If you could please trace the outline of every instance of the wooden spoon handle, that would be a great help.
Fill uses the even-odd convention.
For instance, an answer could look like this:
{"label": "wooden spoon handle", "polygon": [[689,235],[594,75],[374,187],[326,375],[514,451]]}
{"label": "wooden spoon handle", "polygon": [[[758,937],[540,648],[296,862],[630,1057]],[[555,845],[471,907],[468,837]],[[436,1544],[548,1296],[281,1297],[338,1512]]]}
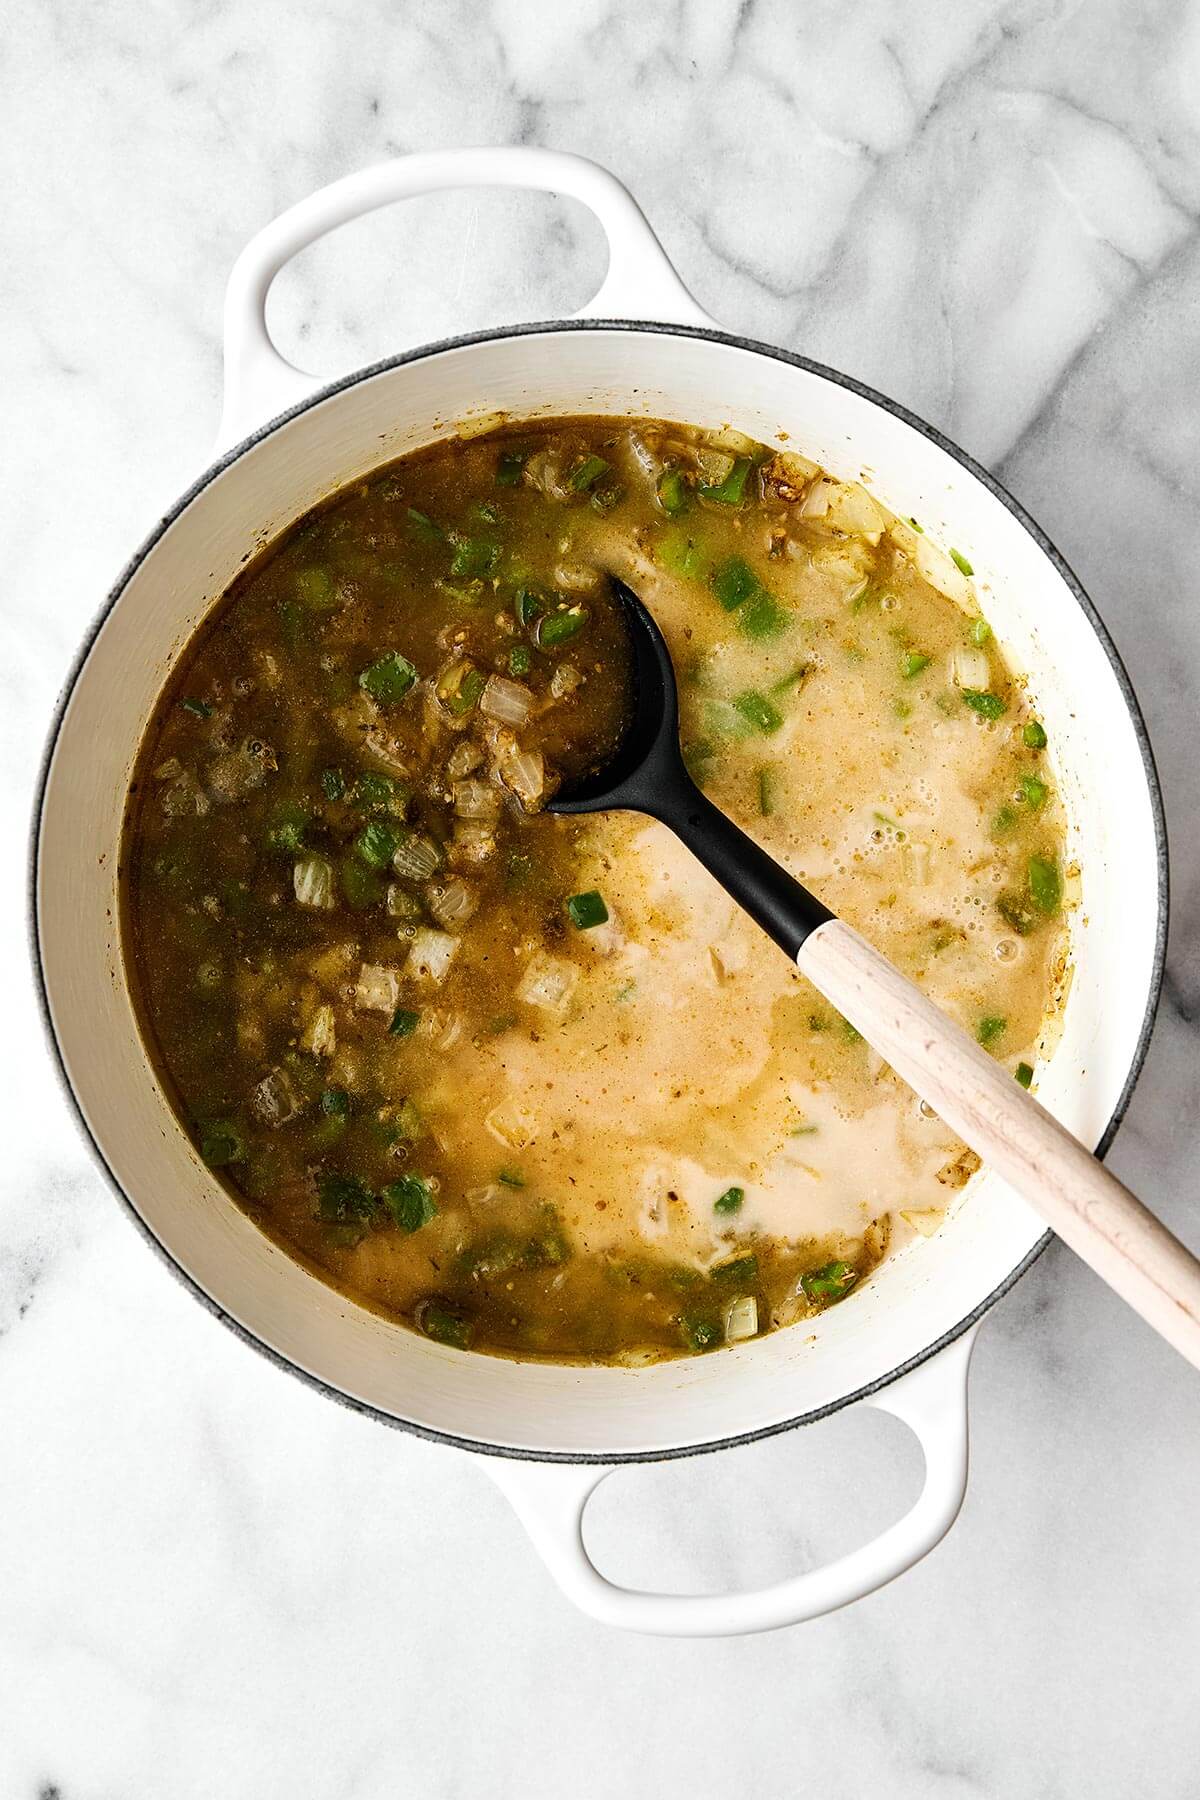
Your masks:
{"label": "wooden spoon handle", "polygon": [[805,941],[796,958],[798,968],[971,1147],[1035,1208],[1060,1237],[1164,1338],[1200,1368],[1200,1261],[1127,1189],[988,1054],[852,928],[836,918],[818,927]]}

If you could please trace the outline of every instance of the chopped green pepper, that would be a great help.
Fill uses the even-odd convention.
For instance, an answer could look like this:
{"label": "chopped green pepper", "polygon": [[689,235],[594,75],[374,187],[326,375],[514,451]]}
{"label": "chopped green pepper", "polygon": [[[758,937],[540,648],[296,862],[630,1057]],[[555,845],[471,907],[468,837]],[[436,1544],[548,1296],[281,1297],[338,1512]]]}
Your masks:
{"label": "chopped green pepper", "polygon": [[709,1318],[692,1314],[686,1314],[680,1319],[685,1341],[689,1348],[696,1352],[703,1352],[714,1348],[723,1341],[723,1332],[719,1322]]}
{"label": "chopped green pepper", "polygon": [[964,688],[961,693],[964,704],[981,716],[990,720],[999,719],[1007,709],[1006,703],[1002,698],[991,692]]}
{"label": "chopped green pepper", "polygon": [[354,839],[354,848],[361,860],[374,870],[381,870],[390,866],[399,842],[397,834],[393,828],[382,820],[371,820]]}
{"label": "chopped green pepper", "polygon": [[656,548],[657,560],[666,568],[685,579],[698,580],[703,577],[706,564],[706,555],[701,547],[683,525],[673,525],[664,530],[658,540]]}
{"label": "chopped green pepper", "polygon": [[755,730],[765,735],[773,734],[780,729],[783,723],[782,715],[770,700],[756,690],[748,690],[735,697],[733,705],[739,715]]}
{"label": "chopped green pepper", "polygon": [[546,603],[543,597],[534,590],[527,587],[521,587],[515,597],[514,608],[518,622],[523,629],[529,629],[537,618],[546,611]]}
{"label": "chopped green pepper", "polygon": [[571,487],[577,492],[581,493],[590,491],[611,466],[605,459],[597,455],[593,454],[585,457],[573,470],[569,478]]}
{"label": "chopped green pepper", "polygon": [[1029,859],[1028,874],[1030,892],[1035,905],[1044,914],[1051,915],[1058,912],[1061,902],[1061,881],[1056,861],[1036,854]]}
{"label": "chopped green pepper", "polygon": [[296,853],[304,848],[304,833],[310,821],[309,811],[297,802],[282,801],[271,812],[267,835],[267,844],[270,849],[287,853]]}
{"label": "chopped green pepper", "polygon": [[758,1260],[756,1254],[750,1253],[738,1256],[716,1265],[710,1271],[710,1278],[714,1281],[726,1285],[749,1286],[755,1283],[758,1277]]}
{"label": "chopped green pepper", "polygon": [[246,1143],[237,1126],[230,1121],[222,1120],[209,1125],[202,1131],[199,1145],[202,1158],[211,1167],[221,1167],[244,1159],[246,1155]]}
{"label": "chopped green pepper", "polygon": [[576,605],[568,609],[544,616],[539,622],[536,635],[539,646],[546,648],[554,647],[568,641],[579,633],[587,623],[588,615],[586,608]]}
{"label": "chopped green pepper", "polygon": [[437,1209],[430,1183],[426,1178],[416,1174],[407,1174],[382,1188],[381,1198],[396,1225],[405,1232],[412,1233],[436,1217]]}
{"label": "chopped green pepper", "polygon": [[801,1283],[803,1290],[809,1299],[837,1300],[843,1298],[858,1279],[857,1271],[843,1261],[835,1259],[820,1268],[803,1275]]}
{"label": "chopped green pepper", "polygon": [[499,456],[496,473],[496,481],[498,485],[509,487],[520,485],[527,456],[523,453],[511,450],[504,450]]}
{"label": "chopped green pepper", "polygon": [[502,553],[501,546],[496,540],[489,538],[472,538],[456,534],[453,539],[455,547],[450,566],[450,576],[471,579],[484,579],[493,575]]}
{"label": "chopped green pepper", "polygon": [[402,699],[417,680],[418,672],[412,663],[398,651],[392,650],[364,669],[359,676],[359,686],[381,704],[393,704]]}
{"label": "chopped green pepper", "polygon": [[318,1184],[318,1215],[326,1223],[337,1223],[369,1218],[375,1211],[377,1206],[376,1197],[359,1177],[335,1172],[326,1172],[320,1178]]}
{"label": "chopped green pepper", "polygon": [[339,871],[342,893],[348,905],[355,910],[362,910],[383,899],[384,885],[379,875],[352,853],[342,860]]}
{"label": "chopped green pepper", "polygon": [[681,517],[688,509],[691,503],[691,494],[682,471],[676,468],[665,471],[659,478],[656,491],[659,502],[664,512],[671,518]]}
{"label": "chopped green pepper", "polygon": [[776,637],[782,634],[788,623],[788,614],[766,590],[761,590],[739,608],[737,619],[738,628],[742,635],[752,640],[759,641]]}
{"label": "chopped green pepper", "polygon": [[744,499],[747,480],[753,466],[752,459],[743,456],[735,458],[732,466],[722,480],[715,484],[701,484],[699,492],[704,499],[728,506],[739,506]]}
{"label": "chopped green pepper", "polygon": [[403,819],[410,796],[409,789],[394,778],[373,770],[367,770],[359,773],[355,781],[351,797],[355,805],[369,812],[382,812],[391,817]]}
{"label": "chopped green pepper", "polygon": [[760,585],[758,578],[743,557],[734,554],[716,566],[711,577],[711,583],[715,596],[724,610],[732,612],[759,591]]}
{"label": "chopped green pepper", "polygon": [[461,1314],[440,1302],[428,1301],[420,1309],[418,1320],[421,1330],[434,1341],[456,1348],[465,1349],[469,1347],[471,1336],[471,1325]]}
{"label": "chopped green pepper", "polygon": [[600,893],[594,889],[569,897],[566,903],[567,910],[573,924],[579,930],[590,929],[608,922],[609,916],[608,909]]}

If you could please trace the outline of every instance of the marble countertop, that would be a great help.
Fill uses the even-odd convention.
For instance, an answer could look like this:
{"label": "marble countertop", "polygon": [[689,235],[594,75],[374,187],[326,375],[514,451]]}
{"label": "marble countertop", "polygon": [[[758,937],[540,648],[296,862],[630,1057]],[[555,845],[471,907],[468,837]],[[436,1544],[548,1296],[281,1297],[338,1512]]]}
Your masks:
{"label": "marble countertop", "polygon": [[[1192,563],[1200,354],[1200,0],[935,0],[842,7],[771,0],[656,6],[616,0],[221,5],[120,0],[105,8],[23,7],[5,18],[7,252],[0,270],[5,437],[1,808],[14,871],[3,892],[5,1149],[0,1179],[0,1800],[383,1800],[383,1796],[820,1794],[823,1800],[1194,1796],[1200,1759],[1200,1439],[1197,1377],[1057,1247],[986,1320],[974,1362],[972,1487],[960,1523],[933,1557],[891,1588],[839,1616],[761,1639],[692,1643],[625,1638],[580,1619],[558,1595],[493,1484],[460,1458],[339,1409],[248,1353],[196,1305],[131,1230],[89,1161],[48,1067],[26,970],[20,865],[31,789],[50,707],[82,633],[128,553],[206,460],[217,417],[222,282],[242,241],[283,206],[337,175],[403,150],[461,143],[539,142],[596,156],[630,183],[699,300],[729,327],[802,349],[898,396],[993,468],[1050,531],[1095,597],[1140,690],[1162,770],[1173,837],[1175,898],[1167,990],[1149,1062],[1111,1163],[1193,1243],[1200,1128],[1200,755],[1200,612]],[[272,316],[282,347],[329,375],[432,335],[581,305],[603,272],[599,233],[578,209],[542,198],[467,194],[423,200],[339,233],[280,279]],[[758,1583],[850,1546],[899,1511],[918,1481],[912,1440],[888,1419],[851,1414],[753,1449],[614,1477],[597,1496],[593,1545],[616,1576],[698,1587]]]}

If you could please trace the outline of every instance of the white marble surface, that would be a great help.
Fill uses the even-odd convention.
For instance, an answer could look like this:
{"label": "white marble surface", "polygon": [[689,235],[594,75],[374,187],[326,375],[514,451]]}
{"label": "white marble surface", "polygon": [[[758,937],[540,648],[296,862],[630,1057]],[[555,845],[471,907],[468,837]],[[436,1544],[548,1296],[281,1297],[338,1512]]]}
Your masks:
{"label": "white marble surface", "polygon": [[[939,1553],[891,1589],[836,1618],[763,1639],[695,1644],[620,1638],[578,1618],[561,1602],[492,1484],[453,1454],[386,1431],[319,1398],[245,1350],[196,1306],[134,1234],[90,1165],[48,1069],[25,969],[19,864],[44,721],[80,636],[127,553],[205,460],[216,421],[222,279],[240,243],[271,214],[320,183],[400,149],[532,140],[598,156],[632,184],[699,299],[729,326],[802,348],[896,394],[994,467],[1041,519],[1090,587],[1140,686],[1162,767],[1175,840],[1174,930],[1167,995],[1147,1069],[1112,1162],[1193,1242],[1200,1124],[1198,877],[1200,628],[1194,560],[1200,358],[1200,0],[872,0],[864,5],[560,0],[303,0],[120,0],[88,8],[46,0],[4,14],[6,252],[0,263],[5,440],[2,701],[5,1006],[0,1223],[0,1800],[315,1800],[319,1797],[820,1794],[823,1800],[1195,1796],[1200,1775],[1200,1439],[1197,1379],[1064,1254],[1052,1250],[985,1325],[974,1365],[974,1480],[962,1519]],[[342,233],[287,272],[274,307],[281,342],[329,373],[441,331],[552,313],[584,301],[603,265],[597,232],[575,208],[495,194],[425,201]],[[697,1586],[759,1581],[846,1546],[899,1510],[918,1479],[911,1441],[889,1421],[851,1416],[751,1451],[615,1478],[596,1502],[595,1548],[617,1575]]]}

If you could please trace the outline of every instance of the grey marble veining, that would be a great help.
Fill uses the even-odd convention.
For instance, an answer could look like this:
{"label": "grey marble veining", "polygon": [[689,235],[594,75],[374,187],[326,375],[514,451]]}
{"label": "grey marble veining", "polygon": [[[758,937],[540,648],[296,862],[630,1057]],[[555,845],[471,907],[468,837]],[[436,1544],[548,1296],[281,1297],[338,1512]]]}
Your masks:
{"label": "grey marble veining", "polygon": [[[471,1465],[336,1408],[250,1355],[192,1303],[123,1220],[81,1147],[49,1070],[25,969],[21,848],[44,725],[76,645],[130,549],[205,462],[216,423],[223,277],[245,237],[290,201],[343,172],[408,148],[534,141],[596,156],[631,184],[698,299],[729,327],[804,350],[895,394],[995,469],[1049,530],[1098,602],[1140,690],[1165,781],[1176,889],[1166,998],[1149,1061],[1112,1163],[1195,1244],[1200,1122],[1199,617],[1193,545],[1200,472],[1200,3],[1196,0],[878,0],[865,4],[492,0],[62,4],[12,10],[4,20],[6,254],[0,261],[5,442],[0,733],[5,843],[0,1293],[0,1798],[110,1800],[311,1797],[787,1794],[932,1800],[1192,1797],[1200,1780],[1200,1547],[1195,1530],[1200,1451],[1196,1378],[1064,1253],[1053,1248],[985,1324],[974,1364],[972,1490],[955,1532],[918,1571],[848,1613],[762,1640],[688,1644],[619,1638],[578,1619],[557,1596],[501,1498]],[[418,202],[344,231],[299,259],[278,284],[272,320],[284,349],[329,374],[437,333],[569,310],[595,289],[605,260],[596,227],[570,204],[489,193]],[[755,1449],[613,1478],[594,1503],[595,1553],[616,1575],[698,1586],[758,1582],[849,1546],[902,1508],[919,1479],[912,1442],[892,1421],[849,1416]]]}

